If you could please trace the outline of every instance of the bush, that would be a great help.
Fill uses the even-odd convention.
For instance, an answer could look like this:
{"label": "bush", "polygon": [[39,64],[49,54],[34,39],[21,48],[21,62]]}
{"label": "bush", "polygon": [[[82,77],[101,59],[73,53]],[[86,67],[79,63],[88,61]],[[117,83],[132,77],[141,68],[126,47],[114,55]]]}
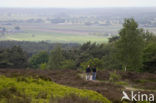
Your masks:
{"label": "bush", "polygon": [[3,103],[31,103],[31,98],[30,97],[25,95],[26,94],[22,94],[16,89],[18,88],[12,87],[8,88],[4,88],[0,90],[0,102]]}
{"label": "bush", "polygon": [[71,60],[65,60],[60,64],[62,65],[62,69],[75,69],[76,68],[76,64],[75,61]]}
{"label": "bush", "polygon": [[[46,81],[39,78],[40,79],[35,79],[31,77],[23,77],[22,79],[18,79],[18,81],[17,82],[17,78],[13,77],[11,78],[3,76],[0,76],[0,103],[30,103],[30,100],[32,100],[32,102],[31,103],[40,103],[49,102],[51,96],[53,96],[55,98],[61,98],[66,97],[66,96],[74,93],[82,98],[88,98],[89,101],[99,101],[103,103],[109,103],[111,102],[100,94],[94,91],[89,90],[85,90],[69,87],[54,83],[55,82],[50,81]],[[9,101],[10,100],[14,102],[7,102],[6,100],[7,98],[7,101],[9,97]],[[2,102],[5,100],[6,102]],[[27,82],[24,81],[27,80]],[[30,96],[31,98],[31,99],[29,98]],[[13,98],[16,97],[18,98]],[[23,79],[24,78],[26,79]]]}
{"label": "bush", "polygon": [[39,53],[34,55],[30,58],[29,63],[30,63],[32,68],[39,68],[41,64],[47,63],[48,61],[48,53],[44,51],[43,51]]}
{"label": "bush", "polygon": [[45,70],[47,67],[47,63],[44,63],[40,64],[40,69]]}
{"label": "bush", "polygon": [[110,74],[109,80],[112,82],[119,81],[121,78],[121,76],[116,73],[116,71],[112,72]]}

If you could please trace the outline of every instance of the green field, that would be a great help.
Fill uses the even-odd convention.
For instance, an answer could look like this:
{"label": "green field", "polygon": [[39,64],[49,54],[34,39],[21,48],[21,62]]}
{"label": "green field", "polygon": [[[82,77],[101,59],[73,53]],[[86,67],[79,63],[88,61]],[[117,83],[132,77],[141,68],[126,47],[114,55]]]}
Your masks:
{"label": "green field", "polygon": [[79,35],[64,34],[62,33],[51,33],[53,34],[47,33],[34,33],[36,34],[32,33],[18,33],[20,34],[13,35],[9,35],[5,37],[6,38],[2,40],[10,40],[25,41],[46,41],[54,43],[58,42],[61,43],[83,43],[87,41],[102,43],[103,42],[107,42],[108,40],[108,39],[104,37],[97,36],[83,35],[85,36]]}

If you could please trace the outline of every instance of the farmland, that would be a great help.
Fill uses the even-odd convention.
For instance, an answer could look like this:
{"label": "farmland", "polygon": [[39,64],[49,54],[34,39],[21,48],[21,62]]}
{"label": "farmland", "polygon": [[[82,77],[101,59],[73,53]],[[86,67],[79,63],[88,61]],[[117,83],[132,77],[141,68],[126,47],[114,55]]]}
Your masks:
{"label": "farmland", "polygon": [[69,25],[64,24],[60,24],[56,25],[40,23],[41,24],[22,24],[18,26],[22,29],[20,31],[13,33],[10,32],[6,34],[4,38],[1,38],[1,40],[9,40],[26,41],[48,41],[53,43],[57,42],[64,43],[83,43],[87,41],[97,42],[100,43],[109,41],[107,40],[109,36],[105,36],[110,30],[113,32],[117,31],[116,27],[109,27],[91,26],[77,25],[73,25],[67,24]]}
{"label": "farmland", "polygon": [[[34,23],[29,24],[25,23],[20,23],[22,24],[18,24],[21,30],[16,32],[13,32],[11,31],[5,34],[5,37],[1,37],[0,40],[7,40],[26,41],[33,41],[37,42],[42,41],[46,41],[52,43],[80,43],[80,44],[84,43],[88,41],[100,43],[105,43],[107,42],[109,37],[116,35],[118,35],[119,30],[121,29],[122,25],[118,25],[102,26],[87,26],[80,24],[75,25],[71,24],[47,24],[43,23],[33,24]],[[153,32],[154,33],[156,32],[154,27],[149,27],[151,28],[145,28],[145,29]],[[12,26],[6,26],[6,28],[14,29],[13,28]]]}
{"label": "farmland", "polygon": [[[7,40],[28,41],[33,41],[37,42],[40,41],[44,41],[52,43],[79,43],[81,44],[88,41],[100,43],[104,43],[108,42],[108,38],[118,35],[119,31],[121,28],[125,18],[129,18],[131,17],[135,18],[139,25],[139,28],[145,28],[143,29],[148,30],[151,32],[156,33],[156,25],[155,27],[156,21],[156,17],[155,13],[154,8],[141,8],[143,9],[137,8],[136,8],[135,12],[133,8],[112,8],[90,9],[77,9],[79,10],[73,9],[56,9],[52,8],[46,9],[26,9],[22,8],[22,9],[15,8],[13,9],[1,8],[0,11],[1,15],[0,20],[0,40]],[[124,14],[128,12],[126,10],[130,13],[126,15]]]}

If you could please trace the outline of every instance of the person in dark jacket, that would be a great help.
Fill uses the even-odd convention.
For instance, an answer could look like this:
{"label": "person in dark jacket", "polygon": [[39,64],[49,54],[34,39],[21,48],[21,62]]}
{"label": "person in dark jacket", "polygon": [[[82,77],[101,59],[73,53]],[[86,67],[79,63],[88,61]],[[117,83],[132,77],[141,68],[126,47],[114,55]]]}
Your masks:
{"label": "person in dark jacket", "polygon": [[96,80],[96,69],[95,65],[93,69],[92,67],[92,80]]}
{"label": "person in dark jacket", "polygon": [[90,66],[89,64],[88,67],[86,69],[86,80],[90,80],[90,75],[91,71]]}

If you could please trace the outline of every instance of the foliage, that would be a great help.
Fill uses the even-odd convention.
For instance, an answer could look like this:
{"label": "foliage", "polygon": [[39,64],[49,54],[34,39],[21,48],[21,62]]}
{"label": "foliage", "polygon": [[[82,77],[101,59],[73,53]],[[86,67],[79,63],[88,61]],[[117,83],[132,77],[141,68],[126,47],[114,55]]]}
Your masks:
{"label": "foliage", "polygon": [[74,94],[70,94],[70,95],[65,96],[62,98],[55,98],[51,97],[50,99],[50,103],[100,103],[102,102],[96,101],[92,101],[90,100],[86,97],[81,97]]}
{"label": "foliage", "polygon": [[117,50],[115,46],[115,42],[111,42],[113,43],[106,44],[108,45],[105,47],[107,51],[107,54],[103,56],[101,60],[102,60],[102,67],[105,69],[121,69],[121,64],[117,57],[116,58],[117,52]]}
{"label": "foliage", "polygon": [[76,64],[74,60],[66,60],[62,61],[61,65],[62,67],[62,69],[76,69]]}
{"label": "foliage", "polygon": [[109,43],[111,43],[116,41],[121,37],[117,36],[112,36],[114,37],[109,38]]}
{"label": "foliage", "polygon": [[0,102],[3,103],[31,103],[31,97],[28,96],[24,94],[22,94],[18,91],[17,90],[15,87],[8,87],[10,88],[7,87],[5,88],[1,88],[0,93]]}
{"label": "foliage", "polygon": [[[96,92],[89,90],[83,90],[75,88],[65,86],[57,84],[53,82],[49,81],[45,81],[41,79],[36,79],[29,77],[22,77],[25,79],[18,80],[18,76],[17,78],[9,78],[4,76],[0,76],[0,91],[3,91],[5,87],[6,88],[10,89],[13,91],[17,91],[22,94],[24,94],[28,97],[31,97],[31,103],[40,103],[49,102],[49,101],[51,97],[56,98],[63,98],[65,96],[72,94],[74,94],[83,98],[87,98],[92,101],[99,101],[103,103],[110,103],[110,101],[108,100],[100,94]],[[4,96],[5,94],[1,94],[2,96],[0,96],[0,102],[2,103],[3,100],[3,103],[9,103],[5,100],[9,99]],[[9,95],[20,97],[21,96],[14,94],[17,92],[9,92]],[[10,88],[15,88],[13,90]],[[16,103],[15,101],[14,103]],[[30,103],[29,101],[28,103]]]}
{"label": "foliage", "polygon": [[27,55],[19,46],[15,46],[9,49],[4,49],[0,50],[0,67],[3,68],[23,68],[27,66]]}
{"label": "foliage", "polygon": [[155,72],[156,70],[155,71],[156,63],[156,43],[154,40],[153,42],[149,42],[144,49],[144,56],[143,57],[144,61],[143,59],[144,66],[144,70],[143,71]]}
{"label": "foliage", "polygon": [[84,43],[80,48],[80,53],[78,58],[77,59],[78,64],[80,64],[84,62],[87,62],[91,59],[98,58],[99,60],[104,56],[108,55],[110,52],[109,46],[106,44],[99,44],[88,42],[86,43]]}
{"label": "foliage", "polygon": [[125,86],[129,84],[128,83],[124,81],[117,81],[116,84]]}
{"label": "foliage", "polygon": [[47,63],[48,61],[48,56],[49,56],[47,52],[43,51],[41,52],[40,52],[32,56],[29,61],[31,65],[31,67],[35,68],[39,68],[40,65],[44,63]]}
{"label": "foliage", "polygon": [[119,36],[120,34],[120,38],[117,42],[118,53],[117,55],[119,59],[122,64],[123,68],[126,69],[131,70],[140,71],[140,70],[142,67],[143,47],[144,49],[143,45],[144,47],[143,37],[142,37],[138,28],[138,24],[133,20],[135,19],[125,19],[125,24],[124,22],[123,27],[120,31]]}
{"label": "foliage", "polygon": [[[20,46],[23,50],[29,54],[29,56],[33,56],[32,55],[37,53],[40,52],[45,51],[49,52],[57,45],[58,45],[58,43],[48,43],[48,40],[47,42],[45,41],[37,42],[19,41],[0,41],[0,48],[3,49],[11,48],[15,46],[16,44],[16,46]],[[63,44],[59,44],[60,45],[61,45],[63,49],[69,48],[67,49],[71,48],[73,49],[79,47],[80,45],[76,43],[65,44],[61,43]]]}
{"label": "foliage", "polygon": [[49,58],[48,64],[48,68],[51,69],[61,69],[61,64],[64,59],[63,54],[61,48],[62,47],[56,47],[56,48],[52,50]]}
{"label": "foliage", "polygon": [[40,64],[40,69],[45,70],[47,67],[47,63],[44,63]]}
{"label": "foliage", "polygon": [[118,81],[121,79],[121,76],[116,73],[116,71],[112,72],[110,74],[109,80],[113,82]]}
{"label": "foliage", "polygon": [[89,61],[81,63],[81,67],[84,69],[86,69],[89,64],[91,67],[96,67],[98,69],[102,69],[102,61],[101,60],[97,58],[92,58],[94,59],[90,59]]}
{"label": "foliage", "polygon": [[[14,41],[0,41],[0,68],[4,67],[7,68],[16,68],[14,67],[20,68],[25,67],[28,65],[27,60],[28,57],[29,59],[29,68],[39,68],[43,69],[47,68],[52,69],[76,69],[81,67],[85,69],[89,63],[91,66],[95,66],[99,69],[126,69],[130,71],[144,71],[155,72],[156,61],[155,59],[156,49],[155,51],[156,40],[156,36],[152,33],[143,29],[139,29],[137,23],[133,20],[135,19],[125,19],[125,23],[123,24],[123,28],[119,31],[119,36],[114,36],[109,38],[109,42],[108,43],[104,43],[98,44],[99,43],[89,41],[81,45],[76,43],[60,44],[60,47],[55,47],[59,45],[57,44],[59,43],[54,43],[40,42],[32,42],[20,41],[22,42]],[[14,46],[15,45],[19,46],[23,49],[19,50],[13,50]],[[25,52],[24,51],[28,52],[28,56]],[[50,55],[47,54],[50,53]]]}

